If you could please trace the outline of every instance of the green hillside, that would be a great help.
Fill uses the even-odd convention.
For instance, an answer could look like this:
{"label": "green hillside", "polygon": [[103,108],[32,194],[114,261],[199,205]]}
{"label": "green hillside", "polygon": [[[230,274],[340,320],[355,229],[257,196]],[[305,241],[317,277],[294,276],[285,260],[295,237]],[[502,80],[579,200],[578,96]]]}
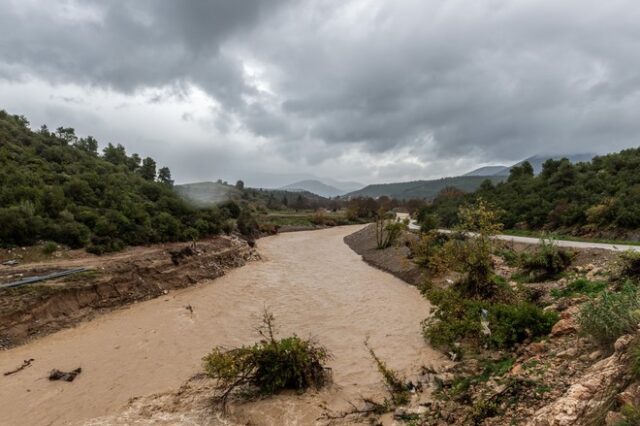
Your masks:
{"label": "green hillside", "polygon": [[501,181],[506,178],[499,176],[494,176],[490,177],[482,176],[460,176],[458,177],[450,177],[434,180],[424,180],[396,183],[369,185],[360,190],[349,193],[347,196],[354,197],[374,197],[387,196],[392,198],[403,199],[419,198],[432,199],[436,197],[440,191],[446,188],[454,187],[466,192],[476,191],[484,180],[489,179],[496,183]]}
{"label": "green hillside", "polygon": [[558,230],[580,234],[627,234],[631,231],[636,232],[640,226],[640,147],[606,155],[594,157],[592,161],[575,164],[566,159],[545,161],[539,175],[534,175],[534,168],[527,162],[513,168],[507,180],[494,186],[486,183],[475,193],[442,196],[437,198],[430,209],[439,215],[445,224],[455,223],[456,206],[481,197],[493,204],[501,211],[501,220],[507,228],[521,228],[535,230]]}
{"label": "green hillside", "polygon": [[42,240],[50,240],[76,248],[86,247],[95,252],[117,250],[125,246],[188,239],[194,236],[218,233],[225,218],[225,211],[199,211],[189,206],[174,193],[169,169],[163,167],[157,171],[155,161],[150,158],[141,159],[137,154],[127,155],[124,146],[109,144],[99,155],[97,142],[93,137],[77,138],[72,128],[59,128],[53,132],[44,127],[37,131],[31,131],[27,119],[0,111],[0,225],[0,246],[30,245]]}

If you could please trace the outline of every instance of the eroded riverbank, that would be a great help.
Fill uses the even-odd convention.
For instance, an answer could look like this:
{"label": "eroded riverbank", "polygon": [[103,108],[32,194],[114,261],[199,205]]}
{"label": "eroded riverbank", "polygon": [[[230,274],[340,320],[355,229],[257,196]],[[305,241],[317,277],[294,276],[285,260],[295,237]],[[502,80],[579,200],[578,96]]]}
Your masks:
{"label": "eroded riverbank", "polygon": [[[331,351],[334,384],[329,390],[305,397],[281,397],[242,406],[235,410],[238,420],[255,424],[314,424],[325,403],[336,411],[349,406],[346,402],[365,396],[377,396],[383,392],[381,379],[363,343],[366,338],[380,356],[393,368],[409,375],[423,365],[438,365],[443,357],[424,343],[420,333],[420,321],[429,314],[429,305],[416,289],[388,274],[369,266],[343,243],[343,237],[357,230],[359,225],[316,231],[284,234],[259,240],[258,249],[263,259],[231,272],[220,278],[118,311],[20,347],[0,353],[0,371],[8,371],[30,358],[35,359],[33,366],[14,375],[0,378],[0,409],[5,423],[15,425],[50,424],[81,424],[95,417],[109,416],[114,424],[130,398],[174,390],[200,370],[200,358],[215,345],[233,346],[251,343],[257,339],[253,329],[265,305],[275,314],[282,334],[312,335]],[[72,383],[49,382],[46,377],[50,369],[70,370],[81,366],[84,372]],[[134,415],[151,419],[159,413],[143,410]]]}

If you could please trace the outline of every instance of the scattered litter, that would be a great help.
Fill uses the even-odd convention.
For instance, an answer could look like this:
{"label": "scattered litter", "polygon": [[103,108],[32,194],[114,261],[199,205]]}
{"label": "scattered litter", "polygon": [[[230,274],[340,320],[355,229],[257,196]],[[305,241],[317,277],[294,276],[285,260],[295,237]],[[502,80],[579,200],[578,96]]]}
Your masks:
{"label": "scattered litter", "polygon": [[194,311],[192,306],[189,304],[190,305],[186,305],[185,308],[186,309],[189,311],[191,315],[193,315],[193,311]]}
{"label": "scattered litter", "polygon": [[16,373],[21,371],[26,368],[31,366],[31,365],[34,360],[32,357],[31,359],[25,360],[24,359],[23,364],[15,369],[4,373],[4,376],[8,376]]}
{"label": "scattered litter", "polygon": [[6,261],[2,263],[2,265],[7,266],[14,266],[19,264],[19,261],[15,259],[11,259],[11,260]]}
{"label": "scattered litter", "polygon": [[78,375],[82,372],[82,368],[78,368],[70,372],[63,372],[59,370],[55,369],[51,371],[49,376],[49,380],[54,381],[61,380],[69,382],[72,382],[76,377]]}
{"label": "scattered litter", "polygon": [[486,309],[482,309],[481,312],[481,322],[482,334],[486,336],[491,336],[491,331],[489,327],[488,315],[488,311]]}

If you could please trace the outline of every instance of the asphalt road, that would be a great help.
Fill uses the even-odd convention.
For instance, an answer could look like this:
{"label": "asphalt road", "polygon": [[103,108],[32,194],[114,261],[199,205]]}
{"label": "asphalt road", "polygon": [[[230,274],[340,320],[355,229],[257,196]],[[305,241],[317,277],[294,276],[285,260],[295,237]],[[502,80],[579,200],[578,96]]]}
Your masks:
{"label": "asphalt road", "polygon": [[[613,244],[592,242],[575,241],[555,239],[555,244],[560,247],[583,249],[600,249],[620,252],[629,250],[634,251],[640,251],[640,245]],[[505,241],[528,244],[539,244],[539,238],[518,236],[506,235],[496,235],[494,238]],[[409,225],[409,230],[419,230],[420,228],[413,220]],[[439,231],[445,233],[453,232],[445,229],[440,229]]]}

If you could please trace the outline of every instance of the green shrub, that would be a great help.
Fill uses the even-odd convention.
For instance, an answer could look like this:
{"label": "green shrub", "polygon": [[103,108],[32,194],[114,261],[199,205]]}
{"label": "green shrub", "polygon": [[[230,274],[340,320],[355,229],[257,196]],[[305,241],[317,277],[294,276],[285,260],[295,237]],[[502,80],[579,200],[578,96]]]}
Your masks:
{"label": "green shrub", "polygon": [[237,223],[238,231],[243,235],[249,237],[255,237],[259,232],[259,226],[255,218],[248,209],[243,209],[238,218],[237,219]]}
{"label": "green shrub", "polygon": [[378,249],[385,249],[393,245],[402,233],[402,231],[406,229],[406,225],[401,222],[396,222],[385,213],[380,212],[376,217],[375,225],[376,245]]}
{"label": "green shrub", "polygon": [[265,311],[263,318],[263,325],[259,330],[263,338],[260,343],[229,350],[218,347],[203,358],[204,368],[207,374],[217,381],[217,400],[225,405],[229,396],[236,390],[241,391],[246,395],[256,394],[269,395],[284,389],[303,391],[312,386],[318,388],[325,384],[327,373],[323,365],[330,357],[326,349],[309,340],[301,339],[295,335],[277,340],[274,335],[274,317]]}
{"label": "green shrub", "polygon": [[626,282],[618,293],[606,291],[597,299],[585,304],[579,312],[578,321],[581,331],[590,336],[599,344],[606,345],[613,343],[619,337],[625,334],[635,332],[640,321],[640,299],[637,286]]}
{"label": "green shrub", "polygon": [[558,320],[558,315],[554,312],[544,312],[541,308],[529,303],[524,302],[516,304],[496,304],[490,307],[488,316],[491,333],[490,341],[497,347],[510,347],[525,340],[527,338],[535,338],[546,335],[550,332],[552,327]]}
{"label": "green shrub", "polygon": [[55,252],[58,248],[58,245],[54,242],[49,241],[44,244],[42,248],[42,253],[46,255],[50,255]]}
{"label": "green shrub", "polygon": [[617,268],[616,275],[621,278],[624,279],[640,280],[640,252],[629,250],[627,250],[620,255],[617,262]]}
{"label": "green shrub", "polygon": [[413,262],[436,273],[443,272],[447,269],[447,260],[443,254],[443,247],[448,238],[447,234],[442,234],[435,232],[429,232],[421,235],[419,239],[411,242],[409,246]]}
{"label": "green shrub", "polygon": [[[557,313],[545,312],[537,306],[527,302],[520,302],[515,304],[495,303],[465,298],[458,291],[451,289],[445,290],[432,290],[428,292],[428,296],[433,305],[437,308],[431,317],[423,321],[423,333],[426,339],[434,346],[442,349],[451,350],[456,342],[465,342],[476,346],[485,343],[498,348],[508,348],[529,338],[534,339],[548,334],[558,318]],[[485,316],[491,335],[484,335],[481,320]]]}
{"label": "green shrub", "polygon": [[529,274],[532,279],[538,281],[553,278],[565,270],[570,266],[575,254],[570,251],[558,248],[553,239],[549,238],[541,238],[539,244],[533,252],[523,254],[521,260],[522,269]]}
{"label": "green shrub", "polygon": [[461,239],[452,239],[445,244],[444,251],[448,264],[461,273],[465,274],[464,278],[459,281],[459,288],[465,297],[471,297],[479,299],[489,299],[493,297],[495,292],[494,269],[492,255],[494,251],[495,243],[492,237],[501,229],[502,225],[497,222],[497,212],[481,199],[473,207],[463,207],[459,209],[460,224],[458,229],[465,238]]}
{"label": "green shrub", "polygon": [[555,289],[551,290],[551,294],[554,298],[569,297],[578,294],[583,294],[591,297],[595,297],[607,288],[607,283],[600,281],[590,281],[583,278],[579,278],[572,282],[562,289]]}
{"label": "green shrub", "polygon": [[614,424],[614,426],[640,426],[640,407],[634,406],[636,405],[627,404],[622,407],[621,412],[623,419]]}
{"label": "green shrub", "polygon": [[640,378],[640,342],[636,339],[630,347],[629,350],[630,361],[629,365],[630,371],[633,376],[636,380]]}

